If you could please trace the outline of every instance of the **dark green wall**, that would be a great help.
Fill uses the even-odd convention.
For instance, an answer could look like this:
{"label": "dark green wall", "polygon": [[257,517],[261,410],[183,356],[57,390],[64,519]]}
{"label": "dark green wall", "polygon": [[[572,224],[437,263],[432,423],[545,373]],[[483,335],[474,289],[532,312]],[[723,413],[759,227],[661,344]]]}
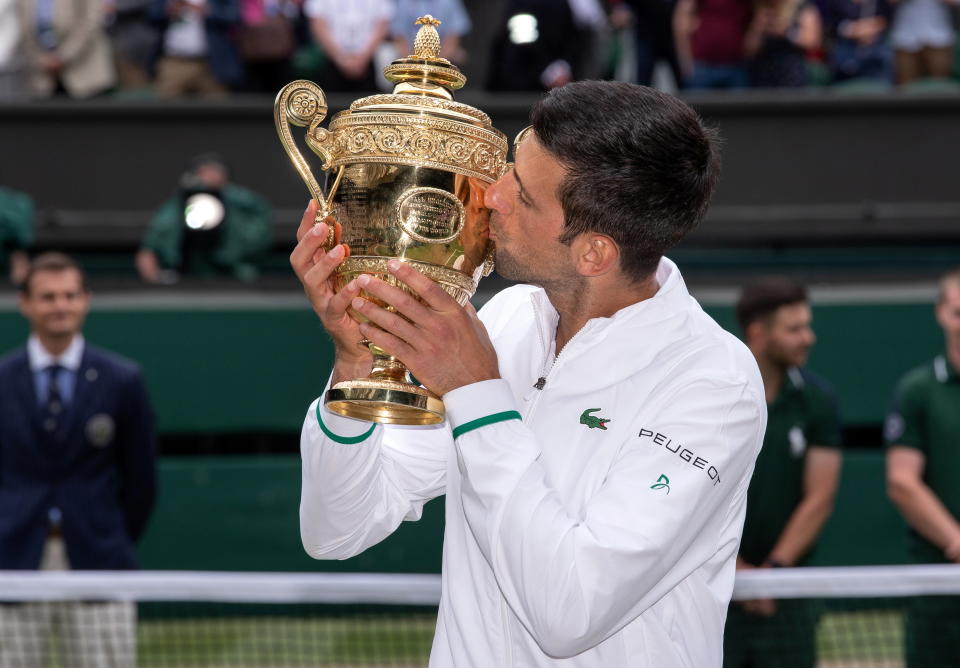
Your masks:
{"label": "dark green wall", "polygon": [[[299,431],[309,402],[318,396],[325,386],[331,358],[331,343],[304,299],[304,308],[257,310],[195,310],[189,307],[189,295],[184,297],[185,306],[174,310],[93,310],[84,331],[88,340],[138,361],[142,365],[162,432],[186,432]],[[17,313],[0,313],[0,349],[5,350],[22,343],[27,334],[27,327]]]}
{"label": "dark green wall", "polygon": [[157,506],[149,529],[140,546],[141,565],[146,569],[272,571],[439,572],[443,529],[443,499],[434,500],[427,505],[421,521],[404,523],[390,538],[359,556],[345,561],[315,561],[304,553],[299,536],[300,459],[296,455],[263,457],[210,457],[163,458],[160,467],[160,490]]}
{"label": "dark green wall", "polygon": [[[137,360],[142,364],[163,433],[188,432],[299,431],[307,405],[324,389],[331,357],[330,341],[304,299],[302,305],[211,310],[190,304],[190,294],[184,294],[177,308],[97,308],[89,317],[86,333],[88,340]],[[810,359],[810,368],[829,379],[837,389],[845,422],[854,425],[879,425],[897,378],[910,368],[929,359],[941,349],[941,334],[933,319],[930,303],[882,303],[878,304],[828,304],[815,306],[815,326],[819,339]],[[10,309],[0,310],[0,351],[11,348],[23,342],[28,330],[19,315]],[[724,326],[735,331],[731,306],[707,306],[707,311]],[[299,303],[287,295],[278,295],[275,300]]]}
{"label": "dark green wall", "polygon": [[[141,361],[164,432],[243,432],[250,429],[287,431],[294,446],[307,405],[324,389],[330,352],[329,342],[307,305],[215,310],[189,305],[189,294],[177,309],[102,307],[91,314],[86,331],[88,339]],[[443,516],[443,500],[428,504],[421,522],[405,524],[393,537],[361,556],[346,562],[316,562],[305,556],[299,541],[297,512],[300,485],[297,455],[270,457],[164,458],[161,463],[161,487],[157,511],[141,549],[146,568],[179,569],[408,571],[433,572],[439,569]],[[942,345],[928,304],[826,304],[815,307],[815,324],[820,340],[809,365],[832,380],[837,388],[849,423],[879,423],[895,379],[907,368],[932,356]],[[884,495],[882,457],[878,451],[848,452],[835,516],[826,527],[816,564],[895,563],[904,560],[904,527]],[[0,311],[0,347],[7,349],[23,341],[27,327],[10,307]],[[732,308],[713,305],[707,309],[724,326],[733,327]]]}
{"label": "dark green wall", "polygon": [[[161,463],[159,504],[140,550],[142,565],[148,569],[391,572],[440,572],[443,527],[443,499],[429,502],[419,522],[405,522],[391,537],[359,556],[345,561],[314,561],[305,554],[299,541],[298,516],[301,465],[297,456],[267,457],[165,458]],[[902,563],[906,561],[905,525],[884,494],[882,455],[876,452],[847,453],[836,507],[813,558],[813,565],[856,565]]]}

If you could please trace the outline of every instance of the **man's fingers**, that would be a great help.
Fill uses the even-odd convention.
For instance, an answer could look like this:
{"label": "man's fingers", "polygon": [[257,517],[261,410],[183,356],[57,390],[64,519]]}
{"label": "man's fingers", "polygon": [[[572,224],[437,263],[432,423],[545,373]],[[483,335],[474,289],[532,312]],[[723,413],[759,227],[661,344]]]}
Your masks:
{"label": "man's fingers", "polygon": [[393,313],[361,297],[356,297],[350,302],[355,310],[380,328],[390,333],[412,345],[422,336],[416,327],[397,313]]}
{"label": "man's fingers", "polygon": [[[331,217],[327,217],[327,225],[333,225],[333,243],[329,245],[331,249],[340,244],[340,240],[343,235],[343,227]],[[326,245],[320,248],[317,252],[313,254],[313,262],[319,262],[324,253],[328,251]],[[343,244],[344,249],[347,251],[347,257],[350,257],[350,246]],[[327,236],[327,241],[330,241],[330,231],[328,227]]]}
{"label": "man's fingers", "polygon": [[357,280],[360,286],[374,297],[392,306],[399,312],[415,323],[423,322],[430,314],[430,310],[415,297],[402,289],[388,284],[381,280],[368,275],[361,275]]}
{"label": "man's fingers", "polygon": [[298,228],[296,237],[298,242],[302,239],[307,232],[311,229],[315,222],[315,220],[318,204],[315,199],[310,199],[301,219],[300,224]]}
{"label": "man's fingers", "polygon": [[290,255],[290,262],[296,274],[301,277],[325,255],[323,248],[329,233],[329,229],[326,223],[320,223],[310,229],[298,243]]}
{"label": "man's fingers", "polygon": [[389,272],[412,288],[422,299],[426,304],[436,310],[447,311],[454,307],[459,309],[459,304],[436,283],[422,274],[409,264],[393,259],[386,264]]}
{"label": "man's fingers", "polygon": [[412,358],[413,349],[404,341],[398,337],[370,323],[360,323],[359,330],[364,337],[389,354],[401,360]]}
{"label": "man's fingers", "polygon": [[361,288],[357,280],[353,279],[329,300],[327,308],[328,313],[335,318],[345,315],[351,304],[352,299],[359,296]]}
{"label": "man's fingers", "polygon": [[302,280],[304,284],[305,288],[315,287],[327,282],[339,264],[344,258],[346,252],[343,245],[335,246],[329,253],[324,254],[312,267],[306,269],[302,276]]}

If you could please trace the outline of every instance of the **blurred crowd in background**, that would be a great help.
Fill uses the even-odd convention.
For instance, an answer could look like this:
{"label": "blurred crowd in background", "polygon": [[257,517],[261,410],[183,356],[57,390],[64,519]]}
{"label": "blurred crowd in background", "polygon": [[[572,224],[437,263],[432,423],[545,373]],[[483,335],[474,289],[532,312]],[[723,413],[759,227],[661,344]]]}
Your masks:
{"label": "blurred crowd in background", "polygon": [[[172,97],[274,92],[298,76],[313,79],[330,92],[373,91],[387,83],[377,74],[388,62],[411,53],[416,17],[429,13],[441,19],[442,56],[461,66],[483,62],[484,81],[470,84],[493,91],[541,91],[583,78],[621,79],[672,90],[735,89],[829,86],[881,89],[903,86],[940,89],[960,88],[955,42],[958,0],[504,0],[500,2],[441,0],[0,0],[0,101],[61,95],[77,98],[111,95]],[[486,39],[464,40],[482,22]]]}

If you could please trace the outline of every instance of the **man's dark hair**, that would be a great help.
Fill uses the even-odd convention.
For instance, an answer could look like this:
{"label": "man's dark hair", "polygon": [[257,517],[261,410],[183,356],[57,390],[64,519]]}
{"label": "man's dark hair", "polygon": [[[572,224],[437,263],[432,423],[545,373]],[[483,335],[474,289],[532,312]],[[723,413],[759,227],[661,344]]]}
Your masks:
{"label": "man's dark hair", "polygon": [[29,296],[33,277],[39,272],[58,272],[72,269],[79,273],[82,288],[84,292],[89,291],[86,274],[82,267],[71,257],[63,253],[57,252],[44,252],[32,259],[28,271],[19,286],[20,290],[24,295]]}
{"label": "man's dark hair", "polygon": [[741,329],[745,333],[749,325],[756,321],[769,319],[779,308],[784,306],[808,302],[808,295],[806,289],[803,285],[789,278],[780,276],[764,278],[754,281],[745,286],[737,302],[735,309],[737,321]]}
{"label": "man's dark hair", "polygon": [[564,231],[559,240],[569,245],[578,234],[594,231],[611,237],[621,249],[621,270],[634,281],[644,280],[654,272],[661,257],[703,219],[720,173],[719,139],[715,131],[704,127],[696,113],[681,100],[651,88],[620,82],[580,81],[553,90],[533,107],[530,117],[533,130],[541,146],[560,161],[567,171],[557,194],[564,212]]}

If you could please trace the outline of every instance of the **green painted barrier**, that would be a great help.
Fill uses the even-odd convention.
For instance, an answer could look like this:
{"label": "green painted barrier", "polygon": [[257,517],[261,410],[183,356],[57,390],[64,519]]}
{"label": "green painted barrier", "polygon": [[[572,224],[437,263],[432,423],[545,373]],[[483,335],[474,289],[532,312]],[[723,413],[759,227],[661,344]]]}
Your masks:
{"label": "green painted barrier", "polygon": [[[315,315],[304,303],[304,308],[272,309],[204,310],[182,307],[175,310],[115,309],[91,311],[85,330],[87,340],[140,362],[162,432],[215,432],[280,431],[299,432],[309,403],[323,391],[332,359],[332,346]],[[0,349],[6,350],[22,343],[28,334],[25,322],[16,313],[0,313]]]}
{"label": "green painted barrier", "polygon": [[[398,572],[440,572],[444,506],[442,498],[428,503],[421,521],[405,523],[390,537],[357,557],[343,561],[317,561],[308,557],[300,544],[298,518],[301,467],[297,456],[245,457],[163,458],[160,468],[160,494],[157,508],[140,550],[142,566],[149,569],[207,570]],[[835,510],[812,557],[812,565],[863,565],[902,563],[907,561],[905,524],[885,496],[882,453],[873,452],[847,452]]]}
{"label": "green painted barrier", "polygon": [[139,547],[142,567],[147,569],[180,570],[412,572],[434,573],[440,570],[444,504],[441,498],[428,503],[419,522],[406,522],[388,539],[353,559],[342,561],[316,561],[305,554],[299,535],[300,460],[296,455],[284,456],[190,457],[163,458],[160,463],[158,503],[148,530]]}
{"label": "green painted barrier", "polygon": [[[133,296],[118,300],[96,296],[86,329],[87,339],[136,360],[142,365],[161,429],[163,433],[268,431],[299,432],[308,404],[323,391],[332,355],[331,343],[302,296],[278,295],[226,296],[178,294],[172,304]],[[880,425],[897,379],[912,367],[932,358],[943,346],[929,303],[846,303],[815,306],[815,328],[819,339],[808,365],[836,387],[845,423],[852,425]],[[0,351],[22,344],[28,332],[24,320],[9,306],[0,309]],[[732,306],[707,303],[706,310],[731,331],[736,331]]]}

